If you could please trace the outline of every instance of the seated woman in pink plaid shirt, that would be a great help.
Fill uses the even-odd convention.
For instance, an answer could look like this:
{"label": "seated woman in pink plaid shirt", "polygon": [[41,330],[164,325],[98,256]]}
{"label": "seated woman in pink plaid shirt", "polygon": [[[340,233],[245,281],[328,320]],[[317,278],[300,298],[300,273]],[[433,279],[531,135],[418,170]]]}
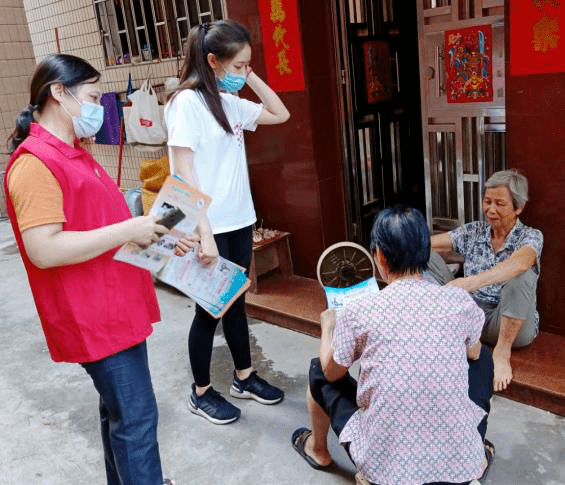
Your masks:
{"label": "seated woman in pink plaid shirt", "polygon": [[[340,311],[328,310],[323,313],[320,358],[312,359],[307,399],[312,429],[298,428],[292,436],[292,446],[316,470],[329,466],[332,460],[327,447],[327,436],[330,425],[359,471],[357,479],[379,485],[476,484],[484,480],[494,454],[494,446],[485,439],[492,385],[493,365],[491,352],[479,342],[485,315],[466,291],[460,288],[436,285],[421,277],[430,257],[430,236],[425,219],[417,209],[396,207],[380,211],[374,223],[371,235],[371,247],[380,275],[389,284],[373,299],[359,298]],[[356,360],[360,363],[359,381],[355,381],[347,371]]]}

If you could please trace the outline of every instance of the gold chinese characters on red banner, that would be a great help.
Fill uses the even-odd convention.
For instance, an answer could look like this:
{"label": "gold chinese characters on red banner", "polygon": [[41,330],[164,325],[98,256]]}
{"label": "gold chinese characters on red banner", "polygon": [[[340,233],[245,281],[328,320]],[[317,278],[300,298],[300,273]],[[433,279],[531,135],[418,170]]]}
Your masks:
{"label": "gold chinese characters on red banner", "polygon": [[260,14],[267,79],[268,84],[277,92],[305,90],[302,52],[302,45],[299,25],[297,0],[257,0]]}
{"label": "gold chinese characters on red banner", "polygon": [[565,0],[511,0],[510,5],[510,69],[511,75],[518,75],[560,72],[565,72]]}

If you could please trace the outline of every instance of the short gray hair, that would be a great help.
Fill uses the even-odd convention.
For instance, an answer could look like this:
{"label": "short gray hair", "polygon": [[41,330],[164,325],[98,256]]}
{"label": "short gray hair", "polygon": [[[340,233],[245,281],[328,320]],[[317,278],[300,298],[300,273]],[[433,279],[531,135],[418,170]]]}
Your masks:
{"label": "short gray hair", "polygon": [[528,200],[528,181],[526,177],[515,169],[494,172],[485,183],[485,189],[503,186],[507,187],[511,195],[514,207],[514,209],[519,209],[523,208]]}

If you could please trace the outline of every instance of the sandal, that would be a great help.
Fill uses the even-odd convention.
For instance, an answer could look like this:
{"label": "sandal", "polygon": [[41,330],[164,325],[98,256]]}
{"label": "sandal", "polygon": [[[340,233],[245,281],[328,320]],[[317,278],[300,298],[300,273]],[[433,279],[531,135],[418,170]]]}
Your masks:
{"label": "sandal", "polygon": [[487,461],[487,465],[481,476],[476,480],[482,484],[486,479],[491,466],[494,460],[495,451],[495,447],[493,443],[486,439],[485,438],[484,443],[485,454]]}
{"label": "sandal", "polygon": [[308,438],[313,432],[307,428],[299,428],[293,432],[292,439],[292,445],[299,455],[314,469],[319,470],[329,467],[331,463],[327,465],[321,465],[316,462],[312,457],[306,454],[304,447],[305,447],[305,443]]}

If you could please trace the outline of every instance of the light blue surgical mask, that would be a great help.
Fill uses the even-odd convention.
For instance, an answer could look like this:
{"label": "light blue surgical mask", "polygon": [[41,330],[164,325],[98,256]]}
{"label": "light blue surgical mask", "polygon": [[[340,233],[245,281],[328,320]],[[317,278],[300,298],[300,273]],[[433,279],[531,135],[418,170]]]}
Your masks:
{"label": "light blue surgical mask", "polygon": [[[75,134],[78,138],[86,138],[94,136],[101,129],[104,119],[104,107],[94,103],[78,100],[68,89],[67,91],[77,102],[80,106],[80,118],[71,114],[73,127]],[[62,105],[65,110],[70,114],[66,108]]]}
{"label": "light blue surgical mask", "polygon": [[223,80],[216,76],[217,84],[219,88],[231,93],[237,92],[241,90],[245,85],[247,77],[242,75],[232,73],[224,68],[225,74]]}

